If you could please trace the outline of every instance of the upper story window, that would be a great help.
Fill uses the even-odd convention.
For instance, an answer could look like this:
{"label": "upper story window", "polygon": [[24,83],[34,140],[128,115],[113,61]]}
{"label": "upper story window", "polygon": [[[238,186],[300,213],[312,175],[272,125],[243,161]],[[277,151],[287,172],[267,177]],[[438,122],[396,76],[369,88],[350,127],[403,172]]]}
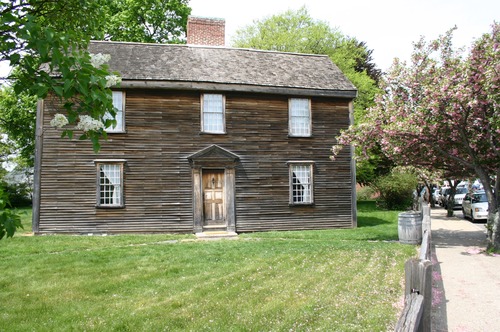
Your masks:
{"label": "upper story window", "polygon": [[306,98],[289,98],[289,135],[292,136],[303,137],[307,137],[311,136],[311,104],[310,99]]}
{"label": "upper story window", "polygon": [[[121,91],[112,91],[113,106],[115,107],[116,113],[115,119],[117,124],[105,128],[107,133],[120,133],[125,132],[125,92]],[[108,113],[104,116],[104,120],[112,118],[110,114]]]}
{"label": "upper story window", "polygon": [[96,161],[97,171],[97,207],[124,207],[123,192],[123,161],[108,161],[104,160],[102,161]]}
{"label": "upper story window", "polygon": [[201,102],[202,106],[201,113],[201,128],[202,132],[208,133],[212,133],[221,134],[225,133],[225,97],[221,94],[203,94]]}
{"label": "upper story window", "polygon": [[289,162],[289,171],[290,203],[292,205],[309,205],[314,203],[313,194],[313,162]]}

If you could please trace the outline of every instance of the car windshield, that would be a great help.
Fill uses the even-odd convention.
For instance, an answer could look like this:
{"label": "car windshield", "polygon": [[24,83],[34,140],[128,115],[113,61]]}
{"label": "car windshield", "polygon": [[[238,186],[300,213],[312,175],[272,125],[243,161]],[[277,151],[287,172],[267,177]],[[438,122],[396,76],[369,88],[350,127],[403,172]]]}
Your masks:
{"label": "car windshield", "polygon": [[456,190],[456,194],[466,194],[468,191],[468,189],[464,187],[460,188],[457,188]]}
{"label": "car windshield", "polygon": [[485,193],[476,193],[478,194],[474,194],[472,199],[474,203],[479,202],[487,202],[487,197]]}

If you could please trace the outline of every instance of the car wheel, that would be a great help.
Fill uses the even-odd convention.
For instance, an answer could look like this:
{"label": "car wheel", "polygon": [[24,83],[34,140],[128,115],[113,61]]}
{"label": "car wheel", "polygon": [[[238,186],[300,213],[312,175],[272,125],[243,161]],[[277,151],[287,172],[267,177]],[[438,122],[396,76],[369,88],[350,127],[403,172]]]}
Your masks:
{"label": "car wheel", "polygon": [[476,222],[476,218],[475,220],[473,212],[471,209],[470,213],[471,217],[471,220],[474,224]]}

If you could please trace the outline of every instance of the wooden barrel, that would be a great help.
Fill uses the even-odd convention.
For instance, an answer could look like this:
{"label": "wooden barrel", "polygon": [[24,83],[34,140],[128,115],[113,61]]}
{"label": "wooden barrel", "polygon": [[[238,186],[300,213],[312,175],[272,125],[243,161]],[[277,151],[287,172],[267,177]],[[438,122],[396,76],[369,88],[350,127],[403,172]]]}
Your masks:
{"label": "wooden barrel", "polygon": [[417,245],[421,244],[422,240],[422,215],[420,212],[412,211],[409,211],[398,214],[398,234],[400,243],[407,244],[412,244]]}

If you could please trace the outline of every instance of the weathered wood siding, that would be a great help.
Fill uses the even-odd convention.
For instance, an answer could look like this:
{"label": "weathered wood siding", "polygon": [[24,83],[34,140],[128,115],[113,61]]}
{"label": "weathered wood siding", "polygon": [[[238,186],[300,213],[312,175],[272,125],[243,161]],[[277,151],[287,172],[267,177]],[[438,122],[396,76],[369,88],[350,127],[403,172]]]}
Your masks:
{"label": "weathered wood siding", "polygon": [[[188,92],[157,90],[126,90],[126,133],[110,133],[99,154],[93,154],[90,142],[60,138],[60,131],[50,128],[49,122],[58,111],[57,102],[49,99],[45,101],[43,143],[41,163],[40,208],[39,233],[62,232],[79,233],[168,232],[193,232],[193,216],[191,168],[187,157],[211,145],[215,144],[240,156],[240,162],[236,169],[236,232],[276,230],[318,229],[337,227],[352,227],[351,201],[352,193],[349,150],[345,149],[334,162],[329,159],[330,149],[339,130],[348,126],[349,120],[348,99],[312,98],[312,137],[304,138],[288,137],[288,96],[226,93],[226,135],[200,134],[200,92]],[[116,209],[96,208],[96,172],[95,159],[125,159],[124,184],[125,207]],[[289,206],[289,177],[287,161],[314,160],[314,206]]]}

